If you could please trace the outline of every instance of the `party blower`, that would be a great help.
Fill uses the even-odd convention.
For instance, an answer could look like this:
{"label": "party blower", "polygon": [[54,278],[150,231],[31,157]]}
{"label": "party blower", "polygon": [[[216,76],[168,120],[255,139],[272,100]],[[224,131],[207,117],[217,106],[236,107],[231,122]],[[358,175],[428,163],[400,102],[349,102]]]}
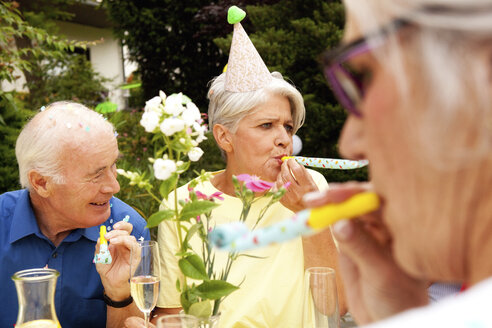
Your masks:
{"label": "party blower", "polygon": [[280,159],[283,161],[293,158],[295,161],[304,166],[321,168],[330,169],[339,169],[343,170],[350,169],[355,169],[363,167],[369,164],[368,160],[360,160],[356,161],[352,160],[337,159],[325,158],[305,157],[299,156],[285,156]]}
{"label": "party blower", "polygon": [[111,264],[112,260],[111,254],[110,253],[108,249],[108,242],[105,238],[106,230],[106,226],[101,224],[100,229],[100,248],[99,253],[95,254],[93,262],[96,263]]}
{"label": "party blower", "polygon": [[235,222],[218,226],[209,233],[209,239],[213,246],[225,251],[234,252],[249,250],[266,246],[275,243],[284,242],[302,235],[311,235],[329,226],[342,219],[348,219],[357,217],[361,215],[369,213],[378,209],[380,205],[379,197],[374,192],[364,192],[355,195],[343,202],[335,204],[329,204],[317,208],[302,210],[292,217],[281,221],[270,226],[250,231],[243,222]]}

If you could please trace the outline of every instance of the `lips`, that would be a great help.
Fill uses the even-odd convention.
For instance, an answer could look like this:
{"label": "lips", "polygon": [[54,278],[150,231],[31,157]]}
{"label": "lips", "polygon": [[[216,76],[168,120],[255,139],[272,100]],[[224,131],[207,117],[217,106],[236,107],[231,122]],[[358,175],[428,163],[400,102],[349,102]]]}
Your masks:
{"label": "lips", "polygon": [[286,154],[283,154],[273,157],[278,161],[281,166],[282,163],[282,158],[289,155]]}
{"label": "lips", "polygon": [[89,203],[92,205],[99,206],[103,207],[101,206],[106,206],[108,203],[108,201],[104,201],[106,202],[93,202]]}

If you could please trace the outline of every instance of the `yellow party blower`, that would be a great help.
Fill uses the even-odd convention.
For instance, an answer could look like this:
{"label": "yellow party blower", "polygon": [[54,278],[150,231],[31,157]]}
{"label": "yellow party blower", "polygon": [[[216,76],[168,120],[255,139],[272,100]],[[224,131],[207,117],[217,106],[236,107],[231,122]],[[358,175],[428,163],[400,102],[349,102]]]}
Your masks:
{"label": "yellow party blower", "polygon": [[333,204],[329,204],[316,208],[303,210],[299,212],[294,216],[269,226],[250,231],[243,222],[235,222],[218,226],[209,233],[209,241],[217,248],[231,252],[235,252],[249,250],[269,245],[273,243],[280,243],[304,235],[311,235],[331,225],[340,220],[355,218],[374,211],[380,207],[380,198],[373,192],[362,192],[351,197],[344,202]]}
{"label": "yellow party blower", "polygon": [[106,226],[101,224],[100,229],[100,248],[99,253],[95,254],[93,262],[96,263],[111,264],[112,262],[112,258],[110,253],[108,249],[108,242],[105,237],[106,231]]}

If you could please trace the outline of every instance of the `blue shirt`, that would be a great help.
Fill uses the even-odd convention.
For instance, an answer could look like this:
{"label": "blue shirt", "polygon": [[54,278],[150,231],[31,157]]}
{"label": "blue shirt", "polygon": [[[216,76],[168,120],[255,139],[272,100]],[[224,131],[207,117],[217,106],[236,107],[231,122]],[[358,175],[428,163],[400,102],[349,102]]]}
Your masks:
{"label": "blue shirt", "polygon": [[[89,327],[93,328],[106,326],[106,306],[103,300],[103,287],[93,261],[96,243],[99,236],[99,226],[74,230],[56,247],[48,238],[43,235],[38,227],[27,190],[18,190],[0,195],[0,297],[2,301],[0,308],[0,327],[13,327],[17,320],[18,308],[16,289],[11,277],[15,272],[26,269],[47,267],[58,270],[60,274],[57,280],[55,295],[55,305],[58,318],[63,328]],[[145,229],[146,222],[135,210],[114,196],[110,201],[111,206],[111,214],[105,223],[109,232],[113,224],[124,219],[128,215],[129,221],[133,226],[132,235],[138,238],[150,239],[149,229]]]}

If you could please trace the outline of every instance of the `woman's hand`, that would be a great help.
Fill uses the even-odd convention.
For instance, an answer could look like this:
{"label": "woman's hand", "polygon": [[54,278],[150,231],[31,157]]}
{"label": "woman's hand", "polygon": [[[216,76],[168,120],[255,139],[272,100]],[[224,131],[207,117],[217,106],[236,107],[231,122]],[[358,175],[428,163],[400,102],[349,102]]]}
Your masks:
{"label": "woman's hand", "polygon": [[[130,288],[129,284],[130,270],[130,253],[132,247],[136,247],[137,243],[135,237],[130,235],[133,228],[132,224],[122,221],[116,223],[111,231],[106,233],[105,237],[109,243],[109,249],[112,259],[112,263],[108,264],[96,263],[96,269],[99,274],[107,296],[115,301],[120,301],[126,299],[130,296]],[[100,241],[98,240],[95,252],[99,252]]]}
{"label": "woman's hand", "polygon": [[307,170],[293,159],[289,159],[282,163],[281,170],[277,177],[276,186],[278,189],[287,183],[290,183],[285,194],[280,201],[283,205],[292,211],[296,212],[305,208],[302,198],[307,193],[317,191],[318,188],[313,179]]}
{"label": "woman's hand", "polygon": [[[377,211],[354,220],[346,220],[338,222],[332,227],[333,233],[338,242],[340,252],[339,257],[339,266],[344,283],[346,297],[349,310],[359,324],[365,324],[391,316],[402,311],[428,303],[427,288],[427,283],[410,277],[398,267],[392,256],[391,249],[391,238],[381,219],[381,212]],[[353,195],[368,189],[368,184],[349,183],[344,185],[331,184],[330,189],[320,194],[318,198],[309,197],[305,204],[310,207],[315,207],[330,203],[336,203],[341,202]]]}

